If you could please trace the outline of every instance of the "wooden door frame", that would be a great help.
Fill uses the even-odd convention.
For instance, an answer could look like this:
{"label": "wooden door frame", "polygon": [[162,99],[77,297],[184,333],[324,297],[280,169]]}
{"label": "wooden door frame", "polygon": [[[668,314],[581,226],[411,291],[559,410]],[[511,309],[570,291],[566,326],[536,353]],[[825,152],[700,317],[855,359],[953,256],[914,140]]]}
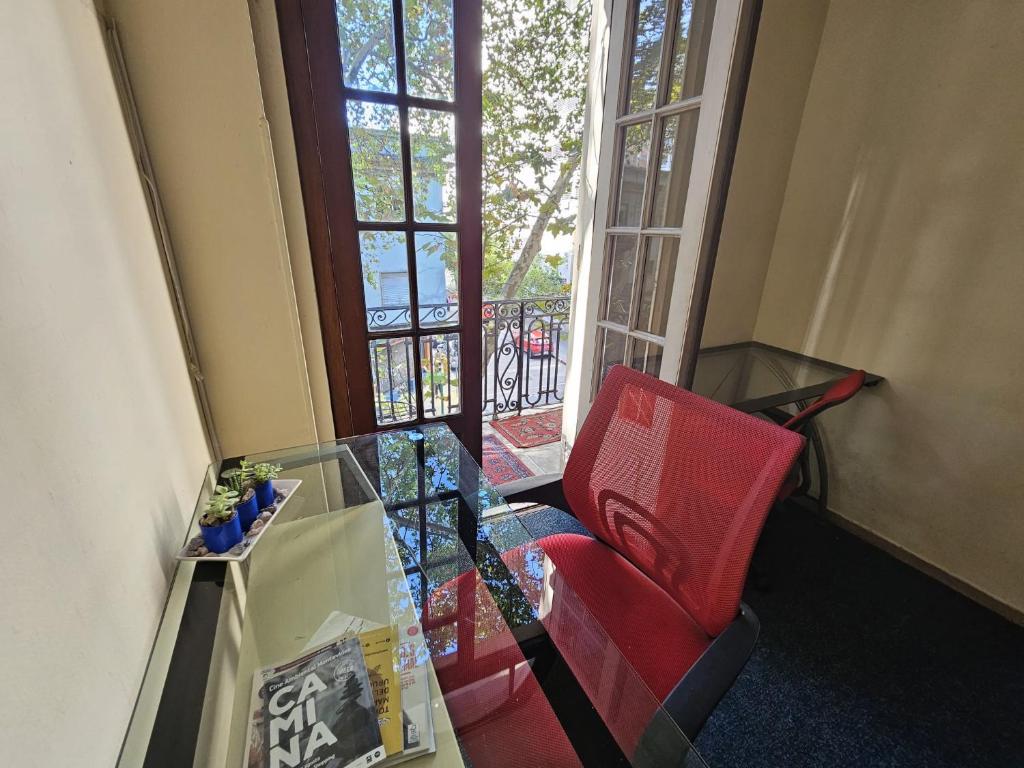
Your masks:
{"label": "wooden door frame", "polygon": [[[336,436],[341,437],[403,426],[378,426],[373,412],[374,399],[367,341],[365,303],[362,293],[362,279],[347,126],[341,114],[342,72],[335,25],[316,23],[329,7],[334,18],[333,0],[276,0],[279,31],[308,233]],[[457,328],[438,328],[436,332],[460,334],[460,414],[424,419],[421,401],[418,405],[419,422],[449,421],[478,462],[481,451],[482,414],[477,407],[481,399],[481,333],[473,331],[479,322],[482,299],[482,137],[482,82],[480,46],[459,45],[459,40],[480,39],[483,19],[480,3],[454,1],[455,109],[448,110],[455,116],[459,268],[460,323]],[[317,81],[313,72],[332,71],[340,73],[333,88]],[[342,295],[342,286],[358,285],[358,301]],[[401,0],[392,0],[396,24],[400,24]],[[410,294],[415,288],[415,274],[410,274]]]}
{"label": "wooden door frame", "polygon": [[678,385],[689,390],[692,386],[712,287],[714,270],[723,227],[726,206],[735,160],[743,114],[763,7],[763,0],[747,0],[742,7],[738,24],[734,57],[728,80],[719,148],[713,172],[709,197],[709,210],[695,273],[693,294],[684,335]]}
{"label": "wooden door frame", "polygon": [[[664,341],[666,353],[671,344],[677,351],[663,362],[661,378],[687,388],[691,383],[708,301],[730,179],[763,0],[731,0],[735,21],[727,43],[728,71],[715,73],[724,79],[723,99],[711,110],[712,102],[702,103],[702,112],[720,116],[697,136],[705,147],[714,138],[714,153],[708,171],[701,175],[709,181],[704,189],[694,190],[692,174],[687,199],[688,210],[697,199],[706,201],[702,211],[693,210],[678,234],[681,252],[690,241],[692,288],[670,315],[669,323],[681,329],[667,333]],[[630,10],[637,0],[595,0],[595,21],[604,21],[610,36],[606,49],[592,52],[591,70],[602,72],[601,104],[593,109],[585,138],[585,157],[593,157],[592,168],[583,170],[592,178],[592,198],[581,210],[576,229],[586,236],[579,244],[578,265],[585,278],[578,282],[573,304],[571,357],[576,369],[566,380],[566,404],[570,403],[570,391],[577,406],[566,410],[562,437],[570,448],[592,402],[597,371],[595,350],[583,341],[597,325],[605,265],[606,233],[614,162],[615,132],[618,101],[622,96],[631,48]],[[711,78],[712,54],[723,53],[726,46],[714,44],[725,32],[716,19],[727,4],[718,0],[707,74]],[[681,260],[677,259],[676,282],[685,278]],[[673,287],[673,304],[684,293]],[[694,174],[697,170],[697,154],[695,149]]]}

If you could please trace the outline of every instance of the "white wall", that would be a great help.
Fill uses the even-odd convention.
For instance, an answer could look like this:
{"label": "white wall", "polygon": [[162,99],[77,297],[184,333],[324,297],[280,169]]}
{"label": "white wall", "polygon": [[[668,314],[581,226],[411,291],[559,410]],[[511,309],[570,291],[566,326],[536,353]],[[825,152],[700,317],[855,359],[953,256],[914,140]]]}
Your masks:
{"label": "white wall", "polygon": [[8,766],[111,765],[116,759],[164,602],[173,548],[183,537],[207,455],[153,235],[92,4],[73,0],[0,3],[0,356],[0,459],[5,477],[3,495],[4,554],[0,561],[4,614],[0,629],[0,658],[4,692],[0,700],[0,764]]}
{"label": "white wall", "polygon": [[763,6],[736,153],[702,341],[704,348],[752,339],[795,145],[828,5],[824,0],[770,0]]}
{"label": "white wall", "polygon": [[[331,438],[333,431],[321,336],[291,131],[272,1],[253,2],[261,39],[271,51],[264,67],[276,100],[265,107],[249,5],[243,0],[104,0],[105,12],[117,23],[176,254],[217,432],[225,455],[259,452]],[[275,153],[274,141],[285,145]]]}
{"label": "white wall", "polygon": [[887,383],[824,416],[833,475],[831,507],[839,514],[1005,604],[1024,611],[1024,418],[1021,298],[1024,292],[1024,71],[1024,4],[991,0],[893,3],[886,0],[834,0],[830,4],[792,158],[754,331],[757,340],[884,374]]}

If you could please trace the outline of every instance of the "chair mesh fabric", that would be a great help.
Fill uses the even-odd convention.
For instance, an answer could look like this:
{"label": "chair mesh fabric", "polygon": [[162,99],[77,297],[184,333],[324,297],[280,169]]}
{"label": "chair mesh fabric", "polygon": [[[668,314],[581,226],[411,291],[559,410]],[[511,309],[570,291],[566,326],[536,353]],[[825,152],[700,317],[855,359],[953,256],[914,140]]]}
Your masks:
{"label": "chair mesh fabric", "polygon": [[667,592],[713,638],[735,618],[752,551],[771,506],[804,442],[800,435],[630,369],[618,365],[610,371],[576,439],[563,475],[563,490],[573,512],[593,534],[619,552]]}

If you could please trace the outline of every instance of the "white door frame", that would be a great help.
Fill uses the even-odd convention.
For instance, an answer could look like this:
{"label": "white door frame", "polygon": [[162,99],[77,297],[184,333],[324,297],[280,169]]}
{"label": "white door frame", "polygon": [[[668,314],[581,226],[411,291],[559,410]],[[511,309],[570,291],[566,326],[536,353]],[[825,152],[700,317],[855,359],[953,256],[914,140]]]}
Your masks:
{"label": "white door frame", "polygon": [[[616,123],[631,51],[631,24],[635,0],[596,0],[591,29],[591,54],[584,129],[583,158],[573,271],[573,296],[570,320],[570,340],[563,415],[563,441],[569,449],[592,401],[600,300],[612,182],[614,178]],[[703,295],[702,264],[708,257],[709,223],[713,220],[712,197],[726,120],[730,85],[735,83],[736,53],[745,14],[749,17],[754,0],[717,0],[682,226],[665,233],[680,237],[660,374],[660,378],[671,383],[685,383],[686,367],[683,351],[695,301]],[[672,45],[666,33],[662,45]]]}

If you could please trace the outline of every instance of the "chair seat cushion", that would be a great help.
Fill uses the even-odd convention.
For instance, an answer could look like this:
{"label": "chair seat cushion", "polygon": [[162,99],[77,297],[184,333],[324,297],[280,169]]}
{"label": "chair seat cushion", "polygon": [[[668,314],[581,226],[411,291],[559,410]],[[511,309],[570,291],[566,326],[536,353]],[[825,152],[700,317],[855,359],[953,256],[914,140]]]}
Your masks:
{"label": "chair seat cushion", "polygon": [[[540,547],[553,564],[559,577],[564,579],[659,701],[663,700],[712,641],[695,621],[663,589],[610,547],[592,537],[570,533],[560,533],[539,538],[532,545]],[[505,552],[502,557],[509,569],[516,574],[524,591],[533,591],[529,584],[536,583],[536,568],[531,567],[529,544]],[[575,647],[572,637],[562,636],[573,631],[572,623],[545,622],[545,627],[564,656]],[[599,663],[599,660],[566,658],[569,665]],[[553,599],[558,600],[557,587]]]}

